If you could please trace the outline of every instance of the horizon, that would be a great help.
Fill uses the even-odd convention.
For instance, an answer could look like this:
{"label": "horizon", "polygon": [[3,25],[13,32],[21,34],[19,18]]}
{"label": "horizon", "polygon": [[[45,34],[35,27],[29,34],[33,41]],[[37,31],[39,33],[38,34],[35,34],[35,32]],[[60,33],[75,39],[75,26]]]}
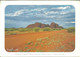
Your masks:
{"label": "horizon", "polygon": [[[45,24],[40,22],[36,22],[31,24],[39,23],[43,24]],[[21,28],[27,28],[27,26],[25,27],[18,27]],[[52,22],[49,24],[47,25],[50,25],[51,23],[54,23],[56,22]],[[60,26],[59,23],[58,25]],[[65,29],[64,26],[63,28]],[[31,25],[30,23],[29,25]],[[14,26],[13,28],[15,28]],[[56,23],[56,24],[57,24],[58,23]],[[61,27],[62,27],[62,26],[61,25]]]}
{"label": "horizon", "polygon": [[5,28],[14,28],[12,27],[16,28],[20,28],[20,27],[24,28],[28,26],[30,24],[35,24],[33,23],[37,22],[45,24],[49,24],[49,25],[53,22],[54,22],[60,26],[64,27],[65,28],[71,27],[75,27],[75,8],[73,6],[69,5],[8,5],[5,9]]}

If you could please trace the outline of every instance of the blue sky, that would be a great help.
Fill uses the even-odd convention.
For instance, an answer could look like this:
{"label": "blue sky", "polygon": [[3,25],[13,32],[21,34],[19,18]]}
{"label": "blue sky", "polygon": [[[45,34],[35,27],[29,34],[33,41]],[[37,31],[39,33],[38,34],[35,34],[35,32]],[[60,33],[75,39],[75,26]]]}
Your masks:
{"label": "blue sky", "polygon": [[30,24],[35,24],[33,23],[38,22],[46,24],[51,24],[51,22],[54,22],[60,25],[61,26],[65,27],[63,28],[74,27],[75,25],[75,8],[73,6],[69,5],[8,5],[5,9],[5,27],[8,28],[18,28],[23,27],[24,28],[28,26]]}

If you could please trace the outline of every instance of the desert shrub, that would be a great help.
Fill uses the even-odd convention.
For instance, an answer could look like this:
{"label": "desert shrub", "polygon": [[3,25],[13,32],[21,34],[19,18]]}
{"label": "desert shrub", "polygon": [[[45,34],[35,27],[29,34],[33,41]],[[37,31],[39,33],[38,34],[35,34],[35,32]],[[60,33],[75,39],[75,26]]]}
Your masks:
{"label": "desert shrub", "polygon": [[20,52],[23,52],[23,50],[20,50]]}
{"label": "desert shrub", "polygon": [[44,38],[48,40],[49,38],[50,37],[46,37]]}
{"label": "desert shrub", "polygon": [[57,30],[62,30],[58,28],[59,29],[55,28],[52,28],[52,31]]}
{"label": "desert shrub", "polygon": [[52,31],[57,30],[54,28],[52,28]]}
{"label": "desert shrub", "polygon": [[33,43],[34,42],[28,42],[27,44],[29,45]]}
{"label": "desert shrub", "polygon": [[35,33],[36,32],[39,32],[40,28],[38,27],[34,28]]}
{"label": "desert shrub", "polygon": [[29,32],[33,31],[33,28],[26,28],[26,31]]}
{"label": "desert shrub", "polygon": [[24,52],[28,52],[32,49],[28,49]]}
{"label": "desert shrub", "polygon": [[16,31],[18,29],[14,28],[5,28],[5,31]]}
{"label": "desert shrub", "polygon": [[43,39],[44,38],[39,38],[36,40],[41,42]]}
{"label": "desert shrub", "polygon": [[27,49],[29,47],[24,47]]}
{"label": "desert shrub", "polygon": [[27,28],[27,31],[33,31],[33,28]]}
{"label": "desert shrub", "polygon": [[49,42],[49,43],[46,44],[49,45],[53,42]]}
{"label": "desert shrub", "polygon": [[51,28],[47,27],[46,27],[42,30],[45,31],[51,31]]}
{"label": "desert shrub", "polygon": [[63,45],[59,48],[64,48],[66,46]]}
{"label": "desert shrub", "polygon": [[36,50],[36,52],[45,52],[42,50]]}
{"label": "desert shrub", "polygon": [[38,46],[38,43],[35,43],[35,46]]}
{"label": "desert shrub", "polygon": [[75,32],[75,27],[71,27],[66,30],[70,33]]}
{"label": "desert shrub", "polygon": [[11,35],[16,35],[18,33],[14,32],[11,32],[7,34]]}
{"label": "desert shrub", "polygon": [[23,32],[27,31],[27,28],[18,28],[18,31]]}

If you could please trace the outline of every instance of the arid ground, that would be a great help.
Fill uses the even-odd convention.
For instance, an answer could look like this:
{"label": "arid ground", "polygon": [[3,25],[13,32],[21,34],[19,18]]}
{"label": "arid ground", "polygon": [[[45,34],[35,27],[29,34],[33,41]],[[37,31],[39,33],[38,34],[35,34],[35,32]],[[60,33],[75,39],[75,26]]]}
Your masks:
{"label": "arid ground", "polygon": [[74,51],[75,47],[75,38],[76,40],[75,35],[75,8],[71,5],[8,5],[7,7],[6,5],[5,12],[5,50],[9,52],[70,52]]}
{"label": "arid ground", "polygon": [[21,34],[9,35],[5,35],[5,47],[6,51],[11,52],[70,52],[74,51],[75,47],[75,34],[73,33],[66,32],[68,31],[65,29],[64,30],[52,31],[47,31],[39,32],[25,33]]}

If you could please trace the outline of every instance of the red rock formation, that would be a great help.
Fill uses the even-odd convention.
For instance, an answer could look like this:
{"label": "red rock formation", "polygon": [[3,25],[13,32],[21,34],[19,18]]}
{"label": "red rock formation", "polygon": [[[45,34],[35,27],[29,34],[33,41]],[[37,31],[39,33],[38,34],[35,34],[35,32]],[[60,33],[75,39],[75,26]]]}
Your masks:
{"label": "red rock formation", "polygon": [[56,28],[56,25],[53,21],[50,25],[50,28]]}
{"label": "red rock formation", "polygon": [[45,24],[41,24],[41,28],[44,28],[45,26]]}
{"label": "red rock formation", "polygon": [[26,27],[29,28],[33,28],[38,27],[42,28],[46,27],[55,28],[64,28],[62,27],[57,24],[53,22],[49,25],[48,24],[44,24],[36,22],[35,24],[31,24]]}

